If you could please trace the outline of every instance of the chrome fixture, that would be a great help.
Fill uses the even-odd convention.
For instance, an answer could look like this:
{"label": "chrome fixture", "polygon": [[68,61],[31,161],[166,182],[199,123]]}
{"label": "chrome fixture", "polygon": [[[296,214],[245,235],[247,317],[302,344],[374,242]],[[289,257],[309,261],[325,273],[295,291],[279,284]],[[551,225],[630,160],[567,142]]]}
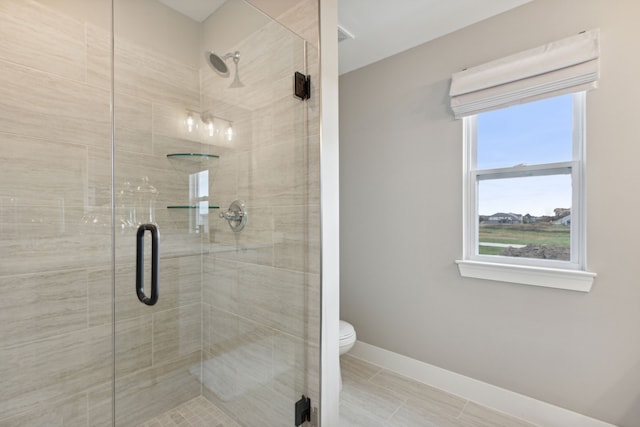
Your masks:
{"label": "chrome fixture", "polygon": [[233,81],[229,87],[232,88],[239,88],[245,86],[239,81],[238,66],[240,58],[240,52],[236,51],[232,53],[228,53],[222,56],[208,50],[205,54],[205,58],[208,64],[216,73],[225,78],[229,77],[229,69],[227,66],[225,61],[232,58],[235,65],[235,72]]}
{"label": "chrome fixture", "polygon": [[241,231],[245,226],[247,222],[247,214],[244,201],[239,200],[234,200],[231,204],[227,212],[221,212],[219,215],[220,218],[227,220],[232,231],[237,232]]}
{"label": "chrome fixture", "polygon": [[[191,133],[199,129],[203,129],[203,132],[209,137],[214,137],[221,133],[228,142],[232,141],[234,137],[233,121],[229,119],[215,115],[207,111],[200,113],[196,111],[187,110],[187,115],[184,123],[188,132]],[[195,120],[198,116],[200,120]]]}

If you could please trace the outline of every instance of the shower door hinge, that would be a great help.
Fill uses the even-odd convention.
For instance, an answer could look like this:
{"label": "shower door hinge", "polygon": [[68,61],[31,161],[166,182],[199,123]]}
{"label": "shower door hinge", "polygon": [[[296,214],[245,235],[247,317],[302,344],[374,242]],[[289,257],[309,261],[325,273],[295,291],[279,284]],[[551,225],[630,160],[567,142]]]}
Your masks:
{"label": "shower door hinge", "polygon": [[305,75],[299,72],[295,72],[294,77],[294,96],[301,100],[306,100],[310,98],[310,75]]}
{"label": "shower door hinge", "polygon": [[311,421],[311,399],[302,395],[301,399],[295,403],[295,425],[298,426],[302,425],[306,421]]}

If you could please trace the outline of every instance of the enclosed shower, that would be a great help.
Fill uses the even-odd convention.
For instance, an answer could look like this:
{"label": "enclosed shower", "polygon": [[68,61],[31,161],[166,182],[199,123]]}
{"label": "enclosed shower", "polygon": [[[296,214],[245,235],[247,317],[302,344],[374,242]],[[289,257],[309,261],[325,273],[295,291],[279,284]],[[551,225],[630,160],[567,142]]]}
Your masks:
{"label": "enclosed shower", "polygon": [[317,75],[317,13],[309,13],[308,2],[290,1],[263,12],[244,0],[212,1],[205,11],[185,0],[0,0],[0,245],[0,426],[217,426],[294,426],[295,403],[310,397],[312,413],[318,409],[320,341],[319,120],[316,94],[303,101],[293,96],[293,74]]}

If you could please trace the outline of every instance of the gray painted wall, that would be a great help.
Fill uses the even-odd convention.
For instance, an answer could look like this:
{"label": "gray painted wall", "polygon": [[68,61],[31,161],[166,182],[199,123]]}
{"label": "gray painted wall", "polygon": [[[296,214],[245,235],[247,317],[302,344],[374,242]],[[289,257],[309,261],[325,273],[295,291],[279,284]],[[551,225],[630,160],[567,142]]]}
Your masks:
{"label": "gray painted wall", "polygon": [[[637,426],[640,414],[640,224],[632,219],[640,207],[638,119],[640,92],[640,3],[635,0],[539,0],[369,66],[340,77],[341,202],[341,316],[355,325],[360,340],[371,344],[621,426]],[[553,289],[461,278],[453,261],[462,257],[462,122],[453,119],[448,106],[448,91],[451,73],[596,27],[601,29],[601,87],[588,95],[588,174],[588,267],[599,274],[589,294]]]}

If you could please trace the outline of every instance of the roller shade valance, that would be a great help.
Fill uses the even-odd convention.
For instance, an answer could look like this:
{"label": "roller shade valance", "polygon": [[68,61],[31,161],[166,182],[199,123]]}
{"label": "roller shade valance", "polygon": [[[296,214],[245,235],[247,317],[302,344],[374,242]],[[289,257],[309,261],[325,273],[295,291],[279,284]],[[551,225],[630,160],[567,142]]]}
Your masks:
{"label": "roller shade valance", "polygon": [[532,49],[525,51],[453,74],[450,91],[452,110],[457,118],[536,99],[595,88],[599,75],[599,30],[595,29]]}

